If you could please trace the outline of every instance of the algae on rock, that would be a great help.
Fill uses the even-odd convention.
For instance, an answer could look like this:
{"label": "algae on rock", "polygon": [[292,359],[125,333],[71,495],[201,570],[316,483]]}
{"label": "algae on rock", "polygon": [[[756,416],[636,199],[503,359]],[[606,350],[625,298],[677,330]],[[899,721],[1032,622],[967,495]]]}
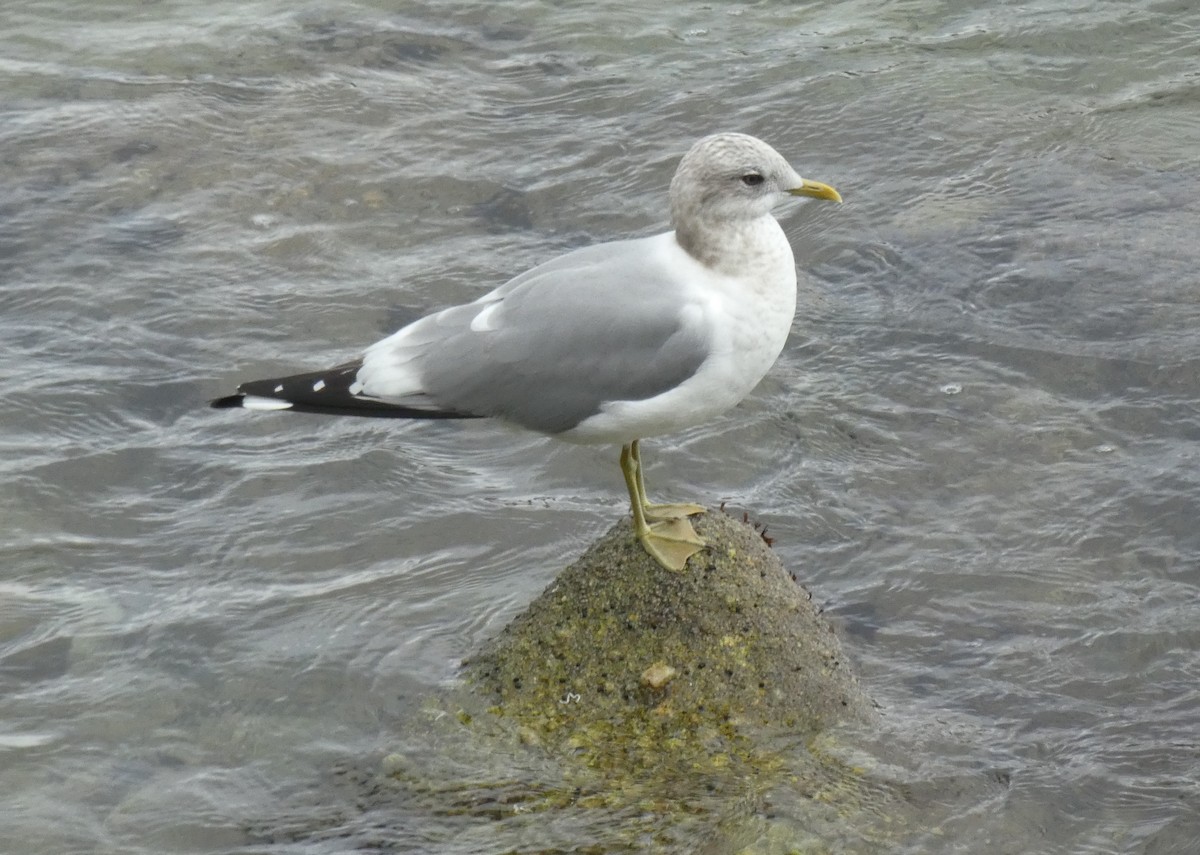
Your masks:
{"label": "algae on rock", "polygon": [[691,558],[684,572],[667,571],[645,553],[625,520],[616,525],[462,667],[463,684],[427,697],[407,712],[402,726],[389,735],[391,754],[341,767],[314,808],[254,830],[261,840],[339,839],[346,850],[471,852],[477,855],[617,855],[755,855],[879,851],[906,834],[911,814],[903,794],[846,763],[837,722],[872,722],[875,710],[847,666],[832,628],[752,527],[711,511],[695,523],[711,547]]}
{"label": "algae on rock", "polygon": [[[657,731],[742,728],[755,725],[786,728],[793,733],[814,734],[839,721],[870,714],[870,705],[846,664],[838,640],[814,604],[752,528],[717,512],[698,519],[697,528],[712,545],[679,573],[661,568],[632,539],[627,523],[620,523],[561,574],[528,608],[464,666],[464,676],[473,687],[492,696],[495,712],[513,717],[551,743],[585,740],[588,729],[635,721]],[[656,688],[658,672],[672,668],[673,674]]]}
{"label": "algae on rock", "polygon": [[[627,522],[619,523],[564,572],[516,619],[463,666],[464,679],[486,708],[485,717],[508,722],[518,741],[561,760],[568,783],[565,798],[573,808],[635,809],[693,826],[712,804],[724,806],[715,821],[729,841],[741,836],[763,793],[784,781],[830,800],[854,802],[855,774],[822,752],[804,752],[802,748],[831,725],[848,720],[869,720],[874,711],[845,661],[832,627],[752,527],[713,511],[695,522],[710,548],[692,558],[684,572],[666,570],[648,556],[632,536]],[[803,769],[794,762],[797,745],[809,758]],[[556,800],[538,799],[544,809]]]}

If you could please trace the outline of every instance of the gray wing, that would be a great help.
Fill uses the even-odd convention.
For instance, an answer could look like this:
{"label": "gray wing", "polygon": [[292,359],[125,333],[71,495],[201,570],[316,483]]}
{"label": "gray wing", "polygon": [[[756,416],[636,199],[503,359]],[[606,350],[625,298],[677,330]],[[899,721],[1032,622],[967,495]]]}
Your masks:
{"label": "gray wing", "polygon": [[[519,276],[488,297],[493,302],[461,306],[443,313],[438,325],[444,332],[420,357],[423,391],[441,406],[459,412],[498,416],[540,432],[555,433],[568,430],[598,411],[605,402],[640,400],[665,392],[692,376],[709,355],[708,335],[696,319],[703,313],[688,310],[690,289],[641,245],[646,241],[634,240],[600,245],[573,252]],[[491,305],[484,328],[471,329],[472,322]]]}

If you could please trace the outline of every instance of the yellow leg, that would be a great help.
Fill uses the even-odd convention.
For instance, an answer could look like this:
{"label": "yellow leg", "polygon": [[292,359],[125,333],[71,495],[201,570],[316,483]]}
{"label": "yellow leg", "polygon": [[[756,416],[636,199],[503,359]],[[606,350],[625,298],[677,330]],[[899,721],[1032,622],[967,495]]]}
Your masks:
{"label": "yellow leg", "polygon": [[689,557],[703,549],[706,544],[696,533],[685,515],[664,519],[649,524],[647,520],[644,485],[640,472],[640,462],[635,441],[622,447],[620,462],[630,499],[635,535],[648,553],[664,568],[678,571],[683,570]]}
{"label": "yellow leg", "polygon": [[680,519],[692,515],[705,513],[706,509],[700,505],[692,503],[669,503],[655,504],[648,502],[644,482],[644,477],[640,451],[640,440],[634,440],[630,445],[633,464],[636,468],[637,486],[645,517],[649,520],[659,520]]}

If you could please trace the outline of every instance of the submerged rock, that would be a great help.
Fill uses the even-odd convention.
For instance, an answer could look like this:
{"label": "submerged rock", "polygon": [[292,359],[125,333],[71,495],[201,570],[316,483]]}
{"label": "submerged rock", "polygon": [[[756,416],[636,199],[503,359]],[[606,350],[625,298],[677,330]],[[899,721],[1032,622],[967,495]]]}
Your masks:
{"label": "submerged rock", "polygon": [[[711,548],[693,557],[684,572],[667,571],[650,558],[633,538],[627,521],[618,524],[562,573],[527,609],[463,667],[467,682],[492,700],[492,712],[516,719],[536,732],[544,744],[569,748],[573,755],[629,754],[643,740],[686,741],[710,729],[743,736],[748,728],[765,727],[810,736],[841,720],[870,716],[871,706],[846,663],[836,636],[815,605],[753,528],[717,512],[696,519],[696,526]],[[653,764],[653,758],[638,758],[636,765]],[[588,735],[607,735],[598,743]]]}
{"label": "submerged rock", "polygon": [[[865,801],[860,774],[817,749],[815,737],[839,721],[869,721],[875,712],[847,664],[833,629],[753,527],[714,511],[693,521],[711,548],[693,557],[682,573],[664,569],[643,551],[624,520],[613,527],[462,668],[464,679],[487,712],[464,723],[492,732],[497,721],[505,721],[519,743],[558,760],[561,778],[516,808],[524,812],[605,809],[611,832],[596,851],[621,851],[634,840],[638,851],[689,852],[736,852],[764,852],[760,842],[773,837],[792,841],[780,851],[810,844],[812,828],[862,811]],[[804,831],[765,829],[759,813],[764,795],[781,784],[809,794],[823,814]]]}
{"label": "submerged rock", "polygon": [[848,667],[829,623],[752,527],[712,511],[693,522],[711,547],[692,557],[682,573],[664,569],[635,542],[627,520],[620,522],[565,571],[518,617],[462,666],[463,684],[427,700],[393,736],[392,750],[371,769],[349,765],[339,777],[354,789],[354,810],[326,824],[319,836],[346,836],[349,849],[368,839],[373,851],[469,851],[480,855],[516,853],[685,853],[689,855],[778,855],[800,852],[856,851],[891,838],[898,825],[893,794],[845,762],[834,724],[871,721],[875,711]]}

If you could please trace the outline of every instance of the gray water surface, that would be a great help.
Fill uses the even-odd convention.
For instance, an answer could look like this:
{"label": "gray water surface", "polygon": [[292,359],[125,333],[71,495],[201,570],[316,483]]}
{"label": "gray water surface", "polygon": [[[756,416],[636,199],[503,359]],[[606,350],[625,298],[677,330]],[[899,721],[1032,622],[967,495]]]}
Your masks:
{"label": "gray water surface", "polygon": [[[614,449],[569,447],[490,423],[406,424],[210,411],[203,404],[245,378],[336,363],[420,312],[472,298],[533,264],[586,242],[661,231],[673,165],[695,137],[730,128],[766,138],[805,174],[841,189],[846,205],[795,205],[779,212],[807,279],[789,347],[757,392],[723,420],[645,445],[652,492],[745,510],[766,524],[784,561],[826,603],[885,718],[851,758],[908,791],[917,823],[879,852],[1195,853],[1200,847],[1200,15],[1194,2],[1031,0],[1022,4],[920,0],[733,4],[130,2],[50,1],[5,9],[0,53],[0,851],[17,853],[500,852],[505,842],[475,820],[362,814],[319,788],[331,767],[395,748],[417,698],[453,678],[458,660],[496,632],[626,508]],[[252,831],[317,803],[328,809],[323,835],[263,836]]]}

